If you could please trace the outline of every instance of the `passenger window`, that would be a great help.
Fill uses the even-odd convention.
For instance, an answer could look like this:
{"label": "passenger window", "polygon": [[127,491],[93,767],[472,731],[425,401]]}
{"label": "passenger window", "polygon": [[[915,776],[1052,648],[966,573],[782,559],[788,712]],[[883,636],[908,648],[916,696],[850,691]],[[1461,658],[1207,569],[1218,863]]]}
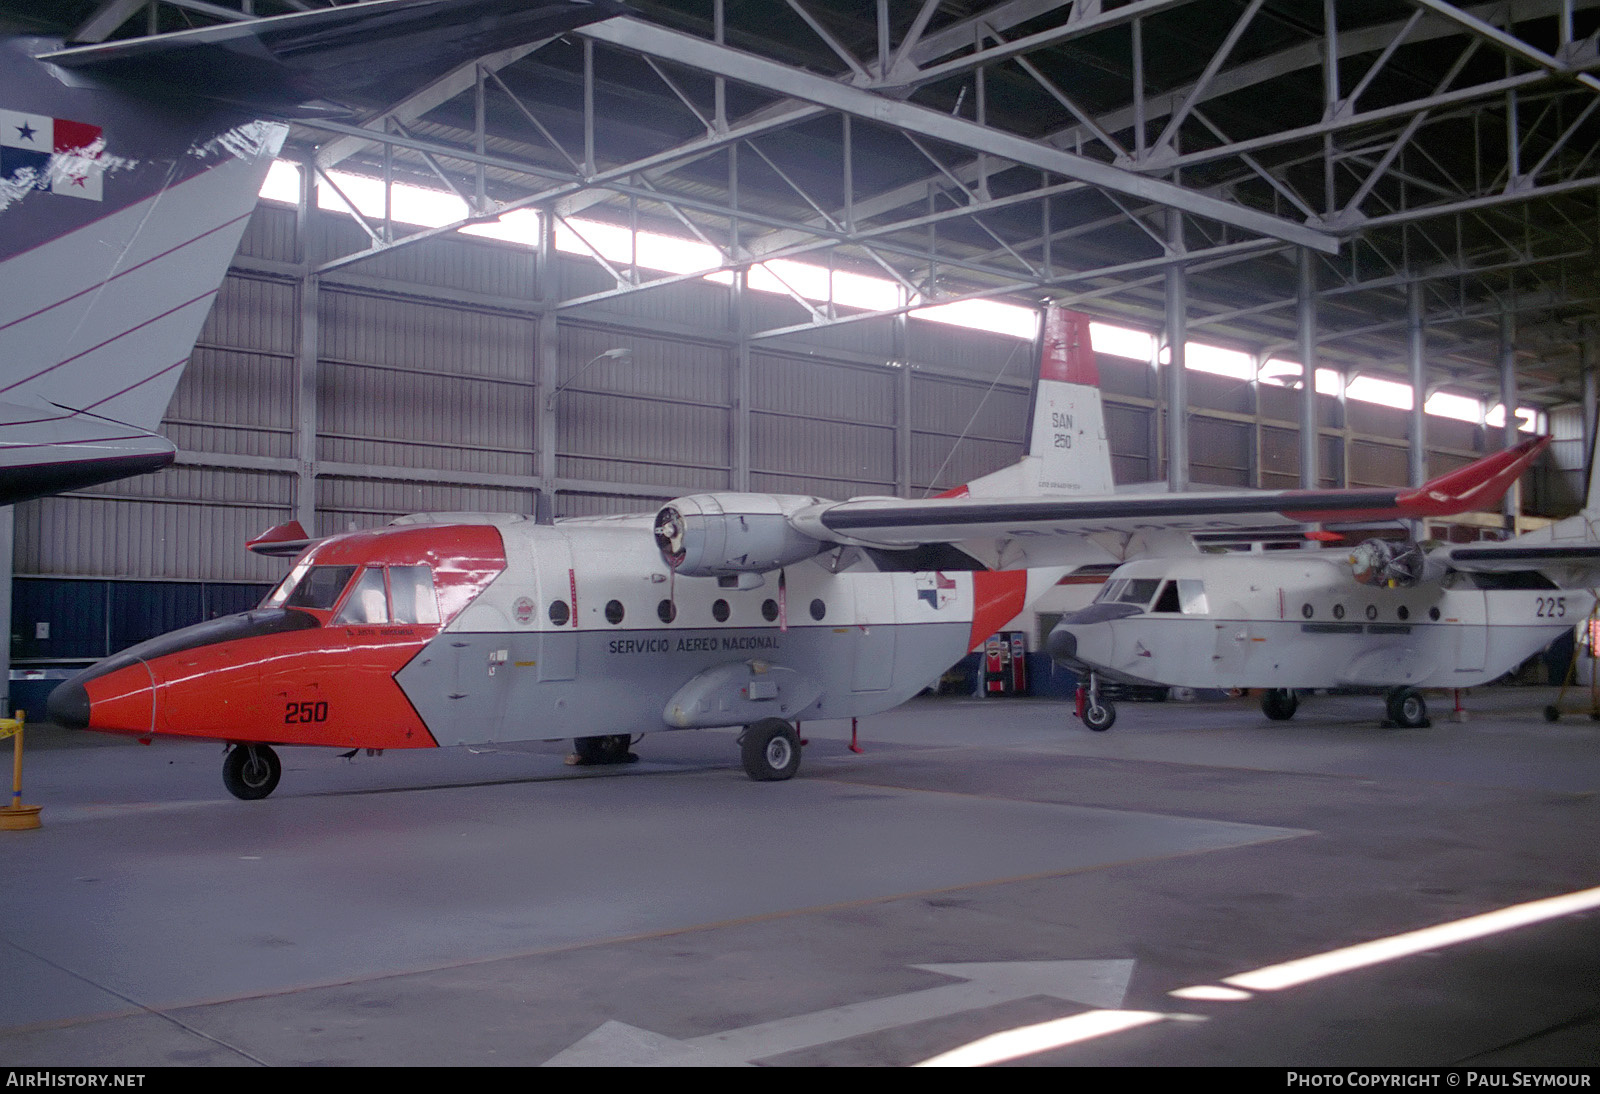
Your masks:
{"label": "passenger window", "polygon": [[388,611],[385,591],[384,572],[382,568],[369,568],[362,574],[333,622],[337,624],[376,624],[388,622]]}
{"label": "passenger window", "polygon": [[283,602],[284,607],[331,610],[356,570],[355,566],[312,566]]}
{"label": "passenger window", "polygon": [[393,622],[404,624],[439,624],[440,616],[430,567],[426,565],[389,567],[390,600]]}

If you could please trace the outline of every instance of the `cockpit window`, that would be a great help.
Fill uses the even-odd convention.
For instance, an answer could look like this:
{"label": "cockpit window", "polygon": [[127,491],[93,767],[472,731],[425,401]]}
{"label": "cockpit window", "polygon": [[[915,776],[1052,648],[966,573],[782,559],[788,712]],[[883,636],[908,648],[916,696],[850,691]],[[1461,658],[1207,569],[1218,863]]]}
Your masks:
{"label": "cockpit window", "polygon": [[441,621],[430,567],[426,565],[409,566],[394,566],[389,568],[390,597],[393,623],[437,624]]}
{"label": "cockpit window", "polygon": [[1209,614],[1208,604],[1203,581],[1196,579],[1179,579],[1176,581],[1182,614],[1195,614],[1202,615]]}
{"label": "cockpit window", "polygon": [[372,624],[388,622],[388,610],[385,589],[384,572],[382,568],[369,568],[362,574],[333,622],[337,624]]}
{"label": "cockpit window", "polygon": [[1161,580],[1153,578],[1147,579],[1129,578],[1108,580],[1095,601],[1105,603],[1121,603],[1147,605],[1156,592]]}
{"label": "cockpit window", "polygon": [[282,603],[284,607],[329,610],[338,602],[339,596],[355,572],[355,566],[311,566]]}

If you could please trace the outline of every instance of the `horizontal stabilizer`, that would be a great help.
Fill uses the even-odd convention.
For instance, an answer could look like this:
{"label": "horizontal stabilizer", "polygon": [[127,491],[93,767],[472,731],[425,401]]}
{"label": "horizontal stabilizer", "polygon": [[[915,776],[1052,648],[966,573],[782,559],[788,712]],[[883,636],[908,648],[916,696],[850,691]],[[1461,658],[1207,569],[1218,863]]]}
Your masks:
{"label": "horizontal stabilizer", "polygon": [[87,413],[0,403],[0,505],[9,505],[51,494],[98,484],[129,476],[156,471],[170,464],[176,456],[175,446],[166,438],[126,424]]}
{"label": "horizontal stabilizer", "polygon": [[301,553],[315,541],[297,520],[291,520],[267,530],[246,544],[247,549],[254,553],[274,557],[292,557]]}

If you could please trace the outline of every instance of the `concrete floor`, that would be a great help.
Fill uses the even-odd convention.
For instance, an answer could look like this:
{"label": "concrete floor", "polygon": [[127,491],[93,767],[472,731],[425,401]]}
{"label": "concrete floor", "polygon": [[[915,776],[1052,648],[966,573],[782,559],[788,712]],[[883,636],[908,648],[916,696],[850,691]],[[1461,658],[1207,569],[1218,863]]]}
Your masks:
{"label": "concrete floor", "polygon": [[0,1065],[534,1065],[547,1063],[912,1064],[1018,1026],[1075,1030],[1089,1011],[1142,1012],[1142,1026],[1019,1056],[1019,1064],[1594,1065],[1600,1062],[1600,912],[1579,913],[1232,1002],[1189,1001],[1168,993],[1270,965],[1600,884],[1600,725],[1582,712],[1549,724],[1540,715],[1553,690],[1482,688],[1468,696],[1469,719],[1454,723],[1439,696],[1431,729],[1380,730],[1377,699],[1310,698],[1291,724],[1267,723],[1252,702],[1126,704],[1109,734],[1087,733],[1063,703],[926,698],[860,724],[864,753],[848,751],[848,723],[811,723],[802,775],[786,784],[748,782],[727,731],[651,735],[636,746],[641,762],[610,770],[565,767],[560,746],[404,753],[346,761],[322,750],[284,750],[284,781],[268,801],[236,802],[220,786],[220,745],[130,742],[39,728],[29,744],[24,799],[45,807],[40,831],[0,834]]}

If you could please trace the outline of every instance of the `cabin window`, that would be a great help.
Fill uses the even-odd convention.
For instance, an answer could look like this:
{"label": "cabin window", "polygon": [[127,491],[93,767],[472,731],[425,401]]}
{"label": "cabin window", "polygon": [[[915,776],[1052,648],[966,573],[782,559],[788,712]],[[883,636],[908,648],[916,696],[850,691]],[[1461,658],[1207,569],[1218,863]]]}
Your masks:
{"label": "cabin window", "polygon": [[826,614],[826,606],[823,600],[819,599],[813,599],[810,604],[809,608],[809,612],[812,618],[816,621],[822,621]]}
{"label": "cabin window", "polygon": [[726,622],[730,616],[730,607],[727,601],[719,598],[713,603],[713,615],[717,622]]}
{"label": "cabin window", "polygon": [[676,610],[674,602],[669,599],[664,599],[659,602],[657,609],[658,617],[662,623],[667,624],[674,622],[676,615]]}
{"label": "cabin window", "polygon": [[1162,586],[1155,603],[1150,610],[1159,613],[1178,613],[1180,609],[1178,590],[1175,582],[1167,581]]}
{"label": "cabin window", "polygon": [[605,618],[609,624],[616,625],[621,623],[625,615],[624,607],[620,601],[613,599],[606,604],[604,611]]}
{"label": "cabin window", "polygon": [[569,608],[565,601],[555,600],[550,604],[548,615],[552,624],[558,627],[566,625],[570,617]]}
{"label": "cabin window", "polygon": [[775,600],[769,598],[763,601],[761,610],[763,618],[769,622],[773,622],[777,620],[779,613],[778,606]]}
{"label": "cabin window", "polygon": [[388,622],[388,609],[385,586],[385,577],[383,568],[368,568],[362,573],[333,622],[337,624],[379,624]]}
{"label": "cabin window", "polygon": [[430,566],[425,565],[391,566],[388,571],[392,622],[400,624],[439,624],[440,615]]}
{"label": "cabin window", "polygon": [[355,566],[312,566],[295,586],[283,602],[283,606],[291,608],[307,608],[319,610],[331,610],[356,570]]}

